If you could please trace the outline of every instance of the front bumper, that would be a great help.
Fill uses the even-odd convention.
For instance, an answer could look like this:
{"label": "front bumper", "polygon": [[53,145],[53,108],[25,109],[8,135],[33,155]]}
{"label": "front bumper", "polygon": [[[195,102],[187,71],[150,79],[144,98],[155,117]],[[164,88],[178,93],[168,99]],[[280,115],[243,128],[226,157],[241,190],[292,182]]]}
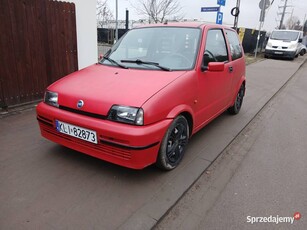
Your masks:
{"label": "front bumper", "polygon": [[294,58],[296,54],[296,53],[297,52],[293,51],[277,50],[265,49],[265,55],[269,57],[279,57],[290,58]]}
{"label": "front bumper", "polygon": [[[82,115],[67,111],[47,105],[41,101],[36,108],[37,114],[37,118],[42,136],[52,141],[70,148],[103,160],[126,167],[136,169],[141,169],[156,162],[157,155],[159,150],[160,144],[165,133],[172,121],[171,119],[167,119],[148,126],[134,126]],[[98,142],[97,144],[92,143],[58,132],[56,128],[55,120],[58,120],[78,126],[96,131],[97,132]]]}

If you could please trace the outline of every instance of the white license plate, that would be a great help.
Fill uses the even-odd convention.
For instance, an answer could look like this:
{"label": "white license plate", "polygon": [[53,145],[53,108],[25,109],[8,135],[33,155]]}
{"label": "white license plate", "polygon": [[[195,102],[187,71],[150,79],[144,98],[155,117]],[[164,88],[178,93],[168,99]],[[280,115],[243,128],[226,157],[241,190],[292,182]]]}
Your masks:
{"label": "white license plate", "polygon": [[56,120],[56,129],[61,133],[63,133],[80,139],[93,143],[97,144],[97,135],[95,131],[87,129],[77,126],[60,121]]}
{"label": "white license plate", "polygon": [[275,54],[283,54],[283,52],[276,51]]}

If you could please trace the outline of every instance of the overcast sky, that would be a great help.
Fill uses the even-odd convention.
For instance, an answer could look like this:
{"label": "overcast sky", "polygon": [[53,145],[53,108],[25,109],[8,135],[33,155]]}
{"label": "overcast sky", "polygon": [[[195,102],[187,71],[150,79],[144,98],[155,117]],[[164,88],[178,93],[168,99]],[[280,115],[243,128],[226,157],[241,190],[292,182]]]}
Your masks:
{"label": "overcast sky", "polygon": [[[217,6],[217,0],[178,0],[182,7],[182,13],[186,19],[196,19],[211,22],[215,22],[216,18],[216,13],[214,12],[205,13],[200,11],[200,7],[204,7]],[[240,12],[239,19],[239,27],[244,27],[254,29],[258,29],[259,25],[259,21],[260,11],[259,4],[260,0],[241,0]],[[293,9],[293,16],[297,16],[300,20],[302,22],[306,16],[307,12],[307,0],[288,0],[288,5],[294,7],[288,7],[286,11],[290,14],[286,14],[284,22],[290,17]],[[284,6],[285,0],[274,0],[273,4],[267,11],[264,25],[264,29],[270,31],[274,29],[280,23],[276,22],[278,10],[278,6]],[[130,13],[130,20],[137,20],[144,17],[136,13],[135,9],[131,6],[131,2],[135,2],[138,0],[118,0],[118,4],[119,20],[125,20],[125,10],[128,9]],[[237,0],[226,0],[226,6],[221,8],[224,15],[223,24],[233,25],[234,17],[230,13],[231,9],[236,5]],[[108,0],[108,4],[110,9],[113,13],[115,18],[115,0]],[[281,13],[282,9],[279,10]],[[280,21],[280,15],[279,18]]]}

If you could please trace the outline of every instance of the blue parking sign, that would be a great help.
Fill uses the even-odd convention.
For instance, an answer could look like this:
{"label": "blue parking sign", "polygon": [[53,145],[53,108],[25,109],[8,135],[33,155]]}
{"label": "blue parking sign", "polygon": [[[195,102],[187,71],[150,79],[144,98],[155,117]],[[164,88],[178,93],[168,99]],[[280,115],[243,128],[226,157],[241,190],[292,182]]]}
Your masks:
{"label": "blue parking sign", "polygon": [[217,4],[222,6],[226,6],[225,5],[226,0],[217,0]]}
{"label": "blue parking sign", "polygon": [[221,12],[217,12],[216,23],[217,24],[222,24],[223,18],[223,13]]}

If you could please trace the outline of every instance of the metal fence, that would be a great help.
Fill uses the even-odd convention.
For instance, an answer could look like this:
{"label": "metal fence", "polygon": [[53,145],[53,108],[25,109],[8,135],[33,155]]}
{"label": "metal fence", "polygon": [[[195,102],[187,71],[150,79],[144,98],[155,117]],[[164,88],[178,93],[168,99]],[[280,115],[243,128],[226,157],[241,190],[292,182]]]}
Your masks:
{"label": "metal fence", "polygon": [[[115,38],[115,29],[111,28],[97,28],[97,39],[98,43],[101,43],[114,44]],[[127,32],[127,30],[125,29],[118,29],[118,36],[119,38]]]}
{"label": "metal fence", "polygon": [[1,0],[0,21],[0,48],[1,52],[0,59],[0,107],[5,107],[37,100],[42,98],[46,86],[58,79],[78,69],[76,27],[75,4],[69,3],[46,0]]}

